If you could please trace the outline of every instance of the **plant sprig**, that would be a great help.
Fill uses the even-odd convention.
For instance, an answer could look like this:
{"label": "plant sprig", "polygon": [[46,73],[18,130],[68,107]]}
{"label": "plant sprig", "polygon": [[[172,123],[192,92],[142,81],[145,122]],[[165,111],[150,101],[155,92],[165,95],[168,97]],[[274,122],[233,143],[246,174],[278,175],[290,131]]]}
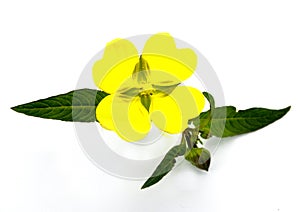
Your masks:
{"label": "plant sprig", "polygon": [[[215,101],[212,95],[207,92],[202,92],[210,104],[210,108],[207,112],[202,112],[199,116],[189,121],[189,124],[193,124],[194,128],[188,128],[182,133],[182,137],[187,146],[184,156],[186,160],[196,167],[207,172],[210,166],[211,156],[209,150],[205,149],[201,140],[201,138],[208,139],[213,136],[221,138],[240,135],[258,130],[274,122],[282,117],[290,110],[290,106],[279,110],[274,110],[263,108],[249,108],[251,109],[237,111],[235,107],[231,106],[215,107]],[[149,187],[163,178],[155,178],[155,171],[150,178],[152,179],[152,185],[147,181],[142,187],[142,189]],[[199,142],[202,147],[198,147]],[[158,179],[154,182],[153,178]],[[164,162],[163,160],[159,166]]]}
{"label": "plant sprig", "polygon": [[[211,159],[211,155],[209,151],[203,147],[203,143],[202,139],[208,139],[213,136],[221,138],[239,135],[255,131],[265,127],[281,118],[290,110],[291,106],[277,110],[262,108],[252,108],[245,110],[238,110],[232,106],[228,106],[216,107],[214,97],[207,92],[203,93],[210,105],[210,109],[202,113],[197,117],[189,121],[190,126],[183,131],[180,144],[171,148],[167,153],[148,180],[143,184],[142,189],[149,187],[157,183],[172,170],[176,162],[176,158],[183,157],[193,165],[201,170],[208,171]],[[90,89],[79,89],[63,94],[16,106],[11,108],[15,111],[21,113],[31,116],[64,121],[79,122],[93,122],[97,121],[95,114],[96,107],[107,94],[102,91]]]}

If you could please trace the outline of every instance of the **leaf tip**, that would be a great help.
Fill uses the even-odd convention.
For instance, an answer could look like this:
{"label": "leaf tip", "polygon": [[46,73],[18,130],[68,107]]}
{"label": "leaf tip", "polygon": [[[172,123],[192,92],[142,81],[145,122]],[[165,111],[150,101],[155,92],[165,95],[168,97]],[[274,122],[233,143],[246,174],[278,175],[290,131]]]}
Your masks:
{"label": "leaf tip", "polygon": [[148,182],[144,183],[142,187],[140,189],[142,190],[149,187],[150,186],[146,183]]}
{"label": "leaf tip", "polygon": [[285,108],[278,110],[284,112],[282,115],[282,118],[284,116],[290,111],[291,107],[292,106],[289,106]]}
{"label": "leaf tip", "polygon": [[14,106],[10,108],[12,110],[16,112],[20,112],[18,110],[18,106]]}
{"label": "leaf tip", "polygon": [[203,166],[202,170],[206,171],[207,173],[209,170],[209,166],[211,165],[207,164],[206,166]]}

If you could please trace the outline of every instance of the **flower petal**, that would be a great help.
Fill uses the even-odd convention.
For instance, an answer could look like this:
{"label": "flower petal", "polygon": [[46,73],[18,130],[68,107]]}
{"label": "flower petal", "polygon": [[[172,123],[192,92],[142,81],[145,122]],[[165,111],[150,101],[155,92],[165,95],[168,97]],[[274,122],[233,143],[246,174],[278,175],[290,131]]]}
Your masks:
{"label": "flower petal", "polygon": [[204,107],[205,103],[205,98],[203,94],[197,89],[193,87],[187,86],[177,86],[179,87],[175,88],[171,95],[176,101],[180,106],[184,119],[188,121],[190,119],[194,118],[200,114]]}
{"label": "flower petal", "polygon": [[100,102],[96,110],[96,116],[101,126],[109,130],[113,130],[122,138],[127,141],[136,141],[141,139],[145,137],[149,131],[151,126],[150,121],[149,114],[142,104],[139,97],[131,98],[132,99],[123,98],[117,94],[113,94],[106,97]]}
{"label": "flower petal", "polygon": [[104,129],[113,130],[114,128],[112,116],[112,109],[111,104],[112,106],[113,95],[109,95],[105,97],[105,98],[101,100],[96,109],[96,118]]}
{"label": "flower petal", "polygon": [[151,119],[158,128],[163,131],[174,134],[183,131],[184,126],[183,126],[182,122],[183,122],[179,107],[173,98],[169,96],[165,96],[167,97],[159,98],[153,98],[151,102],[150,111],[150,115]]}
{"label": "flower petal", "polygon": [[180,49],[177,48],[173,37],[166,33],[160,33],[152,36],[148,39],[145,45],[142,53],[143,57],[148,63],[152,72],[152,70],[164,71],[174,76],[178,79],[175,83],[174,81],[173,84],[177,84],[186,79],[192,75],[196,67],[197,63],[197,56],[193,50],[188,48],[184,48]]}
{"label": "flower petal", "polygon": [[155,124],[159,128],[164,131],[170,133],[179,133],[188,127],[188,120],[189,120],[199,115],[203,108],[204,107],[205,99],[202,93],[198,90],[192,87],[184,86],[177,86],[170,95],[162,98],[153,98],[151,102],[150,111],[151,115],[151,119]]}
{"label": "flower petal", "polygon": [[112,104],[113,118],[115,130],[118,134],[122,138],[127,141],[137,141],[143,139],[147,135],[149,131],[151,126],[149,114],[142,104],[139,97],[135,97],[130,100],[121,98],[116,95]]}
{"label": "flower petal", "polygon": [[129,78],[132,74],[136,64],[139,60],[138,52],[134,45],[130,41],[123,39],[116,39],[107,44],[102,59],[96,62],[93,67],[93,78],[95,83],[97,87],[106,92],[112,94],[118,89],[120,84],[125,80]]}

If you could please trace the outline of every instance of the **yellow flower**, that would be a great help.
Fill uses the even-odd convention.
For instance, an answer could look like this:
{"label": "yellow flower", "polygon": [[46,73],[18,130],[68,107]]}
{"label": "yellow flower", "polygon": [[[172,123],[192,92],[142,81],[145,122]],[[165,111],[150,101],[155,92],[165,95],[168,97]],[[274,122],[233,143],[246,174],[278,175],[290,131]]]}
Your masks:
{"label": "yellow flower", "polygon": [[192,87],[186,86],[179,86],[180,83],[190,77],[193,73],[197,64],[197,57],[193,50],[185,48],[181,49],[176,48],[175,40],[168,34],[164,33],[160,33],[152,36],[148,39],[140,56],[135,46],[130,41],[123,39],[116,39],[107,44],[102,59],[97,61],[93,67],[93,79],[98,88],[110,94],[103,99],[96,108],[96,117],[102,127],[114,131],[122,138],[127,141],[136,141],[145,137],[148,133],[151,127],[151,121],[160,129],[168,133],[174,134],[182,132],[188,125],[188,120],[193,118],[199,115],[204,106],[204,98],[202,93],[198,90]]}

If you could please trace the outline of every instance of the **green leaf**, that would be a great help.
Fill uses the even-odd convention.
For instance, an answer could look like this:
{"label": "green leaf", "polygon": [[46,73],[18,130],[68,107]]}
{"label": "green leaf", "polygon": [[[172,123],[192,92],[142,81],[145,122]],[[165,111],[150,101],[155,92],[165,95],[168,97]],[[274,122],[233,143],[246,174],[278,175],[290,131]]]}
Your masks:
{"label": "green leaf", "polygon": [[[210,93],[206,92],[203,92],[203,94],[208,101],[210,105],[210,109],[207,113],[207,115],[206,113],[207,118],[202,120],[202,122],[206,121],[208,122],[210,119],[211,114],[213,111],[215,107],[215,101],[213,97]],[[193,124],[195,126],[193,127],[199,128],[200,126],[200,121],[199,116],[198,116],[194,118],[189,120],[188,122],[189,124]],[[205,125],[208,123],[203,123],[201,123]]]}
{"label": "green leaf", "polygon": [[43,118],[60,120],[64,121],[85,122],[92,122],[96,121],[95,112],[97,106],[104,97],[109,95],[102,91],[89,89],[81,89],[79,90],[75,90],[68,93],[59,95],[17,106],[10,108],[15,111],[31,116],[39,117]]}
{"label": "green leaf", "polygon": [[181,156],[185,154],[186,150],[186,143],[184,142],[180,143],[182,144],[173,147],[168,151],[164,158],[155,170],[151,176],[144,184],[141,189],[143,189],[151,186],[155,184],[160,181],[163,177],[171,171],[174,166],[176,162],[175,158],[179,156]]}
{"label": "green leaf", "polygon": [[142,104],[146,109],[149,113],[150,103],[151,105],[151,99],[150,95],[141,95],[140,98],[140,100]]}
{"label": "green leaf", "polygon": [[203,148],[192,148],[191,150],[186,153],[185,158],[187,160],[193,165],[200,169],[207,171],[208,171],[210,165],[211,157],[210,153],[207,149]]}
{"label": "green leaf", "polygon": [[156,90],[153,92],[157,95],[158,94],[160,94],[160,96],[165,96],[171,94],[173,91],[179,84],[171,85],[165,86],[167,85],[160,85],[152,84],[152,87]]}
{"label": "green leaf", "polygon": [[183,131],[182,136],[182,140],[183,138],[186,143],[189,150],[190,149],[194,147],[196,145],[197,145],[199,130],[198,128],[187,128]]}
{"label": "green leaf", "polygon": [[280,119],[290,110],[290,106],[286,108],[278,110],[274,110],[263,108],[253,108],[245,110],[241,110],[237,111],[235,107],[231,106],[225,106],[216,108],[215,107],[214,113],[210,117],[210,110],[200,114],[200,132],[202,137],[205,138],[209,137],[211,135],[219,137],[226,137],[238,135],[255,131],[260,129]]}
{"label": "green leaf", "polygon": [[215,102],[214,98],[211,94],[207,92],[203,92],[203,94],[210,104],[210,109],[213,114],[213,111],[215,107]]}
{"label": "green leaf", "polygon": [[136,79],[138,83],[147,83],[149,79],[150,75],[150,69],[147,61],[140,55],[139,60],[139,61],[135,66],[132,76],[132,77],[135,81]]}

